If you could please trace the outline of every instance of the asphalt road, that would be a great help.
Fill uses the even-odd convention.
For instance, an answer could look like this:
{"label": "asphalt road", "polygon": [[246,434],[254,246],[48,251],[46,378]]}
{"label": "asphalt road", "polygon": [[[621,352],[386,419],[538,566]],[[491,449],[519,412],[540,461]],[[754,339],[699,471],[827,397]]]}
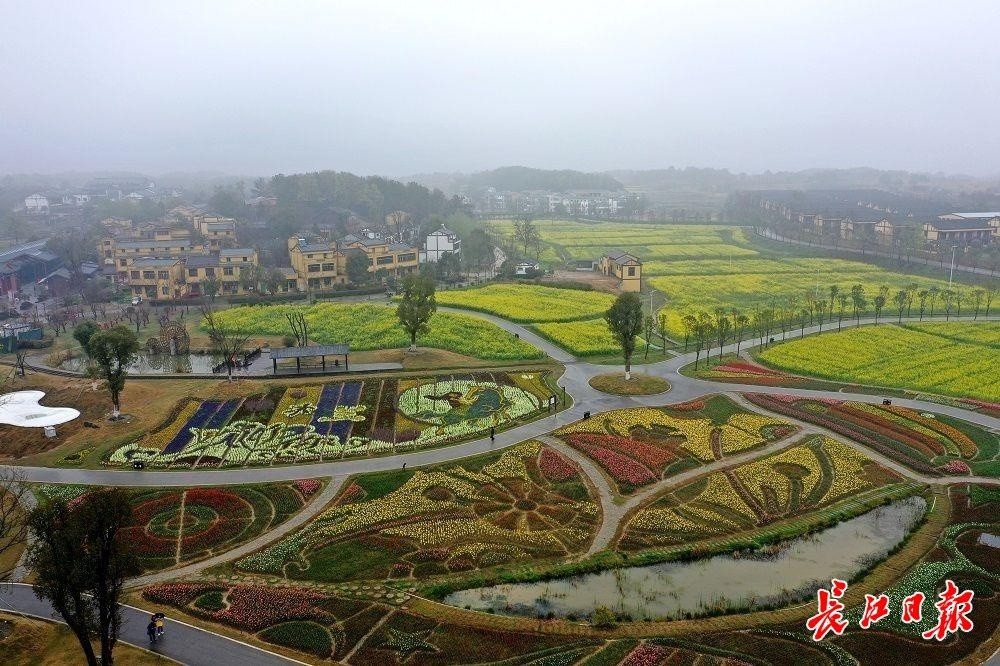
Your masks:
{"label": "asphalt road", "polygon": [[[150,644],[145,630],[151,614],[159,609],[148,610],[124,606],[124,621],[120,640],[131,645],[150,650],[184,664],[192,666],[270,666],[302,663],[202,629],[167,618],[163,637],[155,644]],[[57,619],[49,603],[38,599],[29,585],[16,583],[0,587],[0,609],[46,619]]]}

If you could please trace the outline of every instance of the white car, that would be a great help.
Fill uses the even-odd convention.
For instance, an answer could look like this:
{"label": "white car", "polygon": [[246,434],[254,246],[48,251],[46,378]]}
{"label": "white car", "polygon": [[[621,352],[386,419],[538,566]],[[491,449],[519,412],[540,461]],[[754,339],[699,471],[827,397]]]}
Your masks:
{"label": "white car", "polygon": [[134,306],[138,306],[142,301],[143,300],[141,296],[136,296],[132,298],[131,303]]}

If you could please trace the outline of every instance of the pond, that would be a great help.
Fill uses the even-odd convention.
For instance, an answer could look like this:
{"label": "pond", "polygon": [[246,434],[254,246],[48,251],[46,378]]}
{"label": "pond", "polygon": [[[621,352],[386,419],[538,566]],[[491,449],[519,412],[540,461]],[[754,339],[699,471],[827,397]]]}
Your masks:
{"label": "pond", "polygon": [[850,579],[861,570],[880,560],[917,525],[926,508],[924,498],[911,497],[873,510],[815,534],[794,539],[775,547],[750,553],[720,555],[691,562],[669,562],[655,565],[627,568],[535,583],[512,584],[458,591],[447,596],[444,601],[452,605],[507,614],[536,616],[551,613],[558,617],[589,615],[598,606],[608,606],[620,615],[627,615],[636,619],[680,617],[687,613],[697,615],[728,607],[785,605],[813,596],[819,586],[828,586],[831,578]]}
{"label": "pond", "polygon": [[[166,354],[148,354],[140,351],[138,361],[129,368],[129,372],[138,375],[147,374],[212,374],[212,368],[221,362],[222,357],[210,354],[181,354],[173,356]],[[58,367],[63,370],[74,372],[83,372],[86,364],[86,359],[82,355],[74,358],[63,361]]]}

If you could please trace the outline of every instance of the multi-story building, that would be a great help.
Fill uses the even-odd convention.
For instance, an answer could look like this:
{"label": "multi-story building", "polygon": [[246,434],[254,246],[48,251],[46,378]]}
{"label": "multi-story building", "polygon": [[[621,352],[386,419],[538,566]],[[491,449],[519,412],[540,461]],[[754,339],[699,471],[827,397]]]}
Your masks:
{"label": "multi-story building", "polygon": [[336,243],[309,243],[305,238],[294,236],[287,241],[290,262],[296,276],[296,289],[300,291],[328,288],[347,283],[346,268],[346,257],[339,249]]}
{"label": "multi-story building", "polygon": [[350,235],[346,236],[340,241],[339,246],[344,251],[355,249],[364,252],[369,261],[369,272],[388,277],[401,277],[416,272],[419,264],[419,253],[418,249],[406,244],[395,242],[388,239],[375,237],[375,234],[369,233],[361,236]]}
{"label": "multi-story building", "polygon": [[385,238],[374,232],[369,231],[356,235],[349,235],[337,242],[309,242],[304,237],[292,236],[287,243],[291,266],[296,274],[296,286],[300,291],[330,288],[348,283],[347,263],[350,253],[363,253],[368,261],[368,271],[378,278],[401,277],[417,271],[419,263],[419,253],[417,248]]}
{"label": "multi-story building", "polygon": [[181,259],[172,258],[137,257],[128,259],[128,264],[126,270],[126,282],[134,296],[141,296],[149,299],[170,300],[181,298],[185,293],[184,265]]}
{"label": "multi-story building", "polygon": [[996,228],[992,226],[989,220],[975,219],[940,219],[925,222],[923,226],[923,233],[924,239],[940,248],[952,244],[961,246],[972,245],[985,245],[993,241]]}
{"label": "multi-story building", "polygon": [[446,253],[458,255],[461,249],[461,240],[455,232],[442,225],[439,229],[428,234],[424,242],[423,248],[420,253],[419,260],[421,263],[430,262],[436,262]]}
{"label": "multi-story building", "polygon": [[136,259],[144,257],[159,258],[181,258],[191,254],[206,254],[205,245],[194,243],[190,238],[170,240],[119,240],[112,237],[101,239],[98,250],[102,261],[105,265],[113,263],[120,278],[128,277],[122,274],[129,269],[130,261]]}
{"label": "multi-story building", "polygon": [[256,271],[258,263],[256,251],[251,248],[224,249],[218,253],[206,253],[192,254],[181,257],[128,257],[122,282],[128,286],[134,296],[142,296],[152,299],[171,300],[205,295],[205,282],[211,279],[218,280],[218,295],[243,295],[256,286],[240,279],[245,271]]}
{"label": "multi-story building", "polygon": [[36,193],[28,196],[24,200],[25,209],[28,214],[35,215],[44,215],[49,213],[49,201],[47,197],[41,194]]}

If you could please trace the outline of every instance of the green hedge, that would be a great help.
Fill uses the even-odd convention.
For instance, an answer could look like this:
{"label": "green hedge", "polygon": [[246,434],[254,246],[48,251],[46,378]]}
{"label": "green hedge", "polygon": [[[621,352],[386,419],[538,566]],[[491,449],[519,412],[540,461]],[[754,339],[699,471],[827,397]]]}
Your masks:
{"label": "green hedge", "polygon": [[323,658],[330,658],[333,647],[333,643],[328,630],[314,622],[298,621],[292,621],[267,628],[258,635],[261,639],[274,644],[316,655]]}

